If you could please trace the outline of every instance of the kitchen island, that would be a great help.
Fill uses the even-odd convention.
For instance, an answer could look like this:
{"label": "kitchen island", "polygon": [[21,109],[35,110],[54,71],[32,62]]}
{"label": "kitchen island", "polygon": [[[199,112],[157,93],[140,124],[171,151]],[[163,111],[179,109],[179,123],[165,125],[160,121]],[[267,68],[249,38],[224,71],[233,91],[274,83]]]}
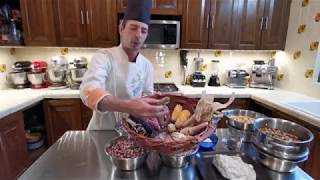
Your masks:
{"label": "kitchen island", "polygon": [[[216,169],[211,166],[208,159],[200,159],[198,158],[211,156],[214,152],[198,153],[190,166],[181,169],[175,168],[170,168],[163,165],[157,154],[153,153],[150,154],[144,166],[134,171],[122,171],[113,166],[110,159],[106,155],[104,151],[105,147],[105,144],[118,135],[115,131],[68,131],[53,145],[28,169],[22,175],[19,179],[37,180],[48,179],[133,179],[159,179],[172,180],[205,179],[213,177],[216,179],[223,179]],[[255,167],[258,179],[300,179],[313,179],[299,168],[296,168],[294,172],[290,173],[279,173],[269,170],[259,164]],[[226,153],[224,144],[222,143],[222,139],[226,136],[227,130],[225,129],[217,129],[217,135],[219,138],[219,143],[217,144],[215,153]],[[209,164],[201,164],[198,162],[209,162]],[[200,165],[197,167],[197,162]]]}

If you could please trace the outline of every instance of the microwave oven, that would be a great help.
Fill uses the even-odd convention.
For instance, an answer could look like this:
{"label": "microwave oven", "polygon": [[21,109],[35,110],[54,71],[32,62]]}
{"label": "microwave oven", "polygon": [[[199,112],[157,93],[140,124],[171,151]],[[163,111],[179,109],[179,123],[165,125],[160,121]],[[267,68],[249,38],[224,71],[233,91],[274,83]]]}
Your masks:
{"label": "microwave oven", "polygon": [[143,46],[145,48],[161,48],[168,49],[166,48],[172,49],[179,48],[180,46],[180,21],[174,20],[150,20],[149,27],[149,33],[145,42]]}

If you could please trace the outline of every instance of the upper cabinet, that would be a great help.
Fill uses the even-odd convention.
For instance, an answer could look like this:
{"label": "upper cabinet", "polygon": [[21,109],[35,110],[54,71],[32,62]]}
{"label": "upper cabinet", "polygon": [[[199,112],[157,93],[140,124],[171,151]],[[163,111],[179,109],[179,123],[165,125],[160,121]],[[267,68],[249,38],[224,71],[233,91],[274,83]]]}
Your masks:
{"label": "upper cabinet", "polygon": [[93,47],[109,47],[114,46],[118,44],[118,27],[117,23],[116,4],[113,0],[86,0],[86,10],[87,8],[86,14],[88,14],[87,28],[88,36],[87,34],[88,42],[88,46]]}
{"label": "upper cabinet", "polygon": [[291,1],[292,0],[260,0],[256,1],[244,0],[239,0],[238,15],[239,18],[238,23],[238,30],[235,45],[235,49],[272,49],[285,49],[285,44],[287,32]]}
{"label": "upper cabinet", "polygon": [[20,4],[21,8],[23,22],[24,36],[25,44],[32,46],[56,46],[57,44],[54,21],[53,6],[53,0],[20,0]]}
{"label": "upper cabinet", "polygon": [[26,45],[49,46],[60,46],[83,47],[109,47],[117,45],[118,43],[116,4],[111,0],[44,0],[21,0],[21,8],[23,16],[23,22],[25,33],[25,41]]}
{"label": "upper cabinet", "polygon": [[[182,13],[182,5],[184,0],[152,0],[152,14],[157,15],[181,15]],[[125,8],[126,10],[128,0],[117,0],[117,6],[118,12],[122,13],[125,12]]]}
{"label": "upper cabinet", "polygon": [[182,23],[183,24],[182,31],[182,38],[181,47],[184,48],[207,48],[208,40],[209,24],[210,4],[210,0],[186,0],[184,5],[184,9]]}
{"label": "upper cabinet", "polygon": [[60,45],[64,46],[97,47],[110,47],[118,44],[117,31],[117,24],[116,5],[110,0],[72,0],[68,1],[60,0],[56,0],[55,3],[56,21],[58,26],[59,41]]}
{"label": "upper cabinet", "polygon": [[291,0],[227,0],[201,0],[197,1],[187,0],[184,5],[183,17],[182,48],[199,48],[222,49],[284,49],[286,38]]}
{"label": "upper cabinet", "polygon": [[262,32],[262,36],[260,49],[284,49],[285,47],[286,37],[287,33],[290,10],[291,0],[266,0],[264,12],[264,28]]}
{"label": "upper cabinet", "polygon": [[228,49],[232,49],[234,38],[236,15],[237,5],[237,0],[201,0],[197,1],[191,0],[187,0],[184,5],[183,17],[182,48],[197,48]]}
{"label": "upper cabinet", "polygon": [[260,45],[261,36],[264,24],[263,20],[264,16],[264,10],[265,0],[258,0],[254,1],[248,0],[239,0],[238,7],[238,11],[237,9],[236,13],[238,17],[237,26],[237,30],[235,38],[234,47],[236,49],[259,49]]}
{"label": "upper cabinet", "polygon": [[236,28],[235,24],[237,17],[235,11],[236,13],[237,7],[237,0],[211,0],[211,5],[210,18],[209,18],[211,22],[207,24],[209,24],[209,37],[208,48],[213,49],[232,49],[235,33]]}
{"label": "upper cabinet", "polygon": [[86,31],[87,23],[87,16],[85,6],[83,2],[83,0],[55,0],[54,2],[58,34],[59,38],[59,44],[63,46],[86,46],[87,44],[87,29]]}

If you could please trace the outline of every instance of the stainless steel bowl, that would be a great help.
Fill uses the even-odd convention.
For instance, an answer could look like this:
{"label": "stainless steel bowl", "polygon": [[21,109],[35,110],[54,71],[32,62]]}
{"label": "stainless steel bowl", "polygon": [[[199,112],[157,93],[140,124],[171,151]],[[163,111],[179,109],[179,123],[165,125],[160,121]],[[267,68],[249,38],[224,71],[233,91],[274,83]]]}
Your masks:
{"label": "stainless steel bowl", "polygon": [[48,76],[50,81],[54,83],[60,83],[65,81],[66,77],[66,70],[62,70],[61,68],[61,70],[55,69],[49,69],[47,70]]}
{"label": "stainless steel bowl", "polygon": [[113,164],[118,168],[122,170],[129,171],[134,170],[142,166],[146,159],[147,155],[147,153],[139,157],[133,158],[119,158],[111,156],[107,151],[107,149],[111,146],[117,141],[120,139],[127,138],[129,138],[126,136],[121,136],[112,140],[108,143],[105,146],[104,150],[107,155],[108,156],[109,156]]}
{"label": "stainless steel bowl", "polygon": [[[259,148],[277,157],[289,160],[297,160],[309,155],[308,147],[309,143],[313,140],[314,136],[310,131],[302,126],[290,121],[282,119],[272,118],[260,118],[255,121],[254,128],[253,143]],[[276,138],[266,134],[259,129],[264,127],[271,128],[280,130],[298,136],[299,141],[287,141]]]}
{"label": "stainless steel bowl", "polygon": [[45,77],[45,73],[30,73],[26,76],[28,76],[28,80],[34,85],[42,85],[44,82]]}
{"label": "stainless steel bowl", "polygon": [[27,72],[10,72],[9,75],[9,80],[15,85],[23,85],[28,83],[27,76]]}
{"label": "stainless steel bowl", "polygon": [[252,111],[248,110],[238,109],[226,109],[228,110],[223,110],[222,112],[227,118],[227,124],[230,133],[236,133],[243,136],[243,142],[252,142],[252,135],[254,130],[253,129],[254,124],[249,124],[237,121],[232,118],[234,116],[247,116],[256,119],[263,117],[267,117],[265,115]]}
{"label": "stainless steel bowl", "polygon": [[165,154],[160,153],[160,156],[164,164],[170,167],[178,168],[182,168],[189,165],[193,157],[197,152],[199,148],[197,145],[194,150],[189,154],[184,155],[180,153],[175,155]]}
{"label": "stainless steel bowl", "polygon": [[77,68],[69,70],[71,71],[71,79],[76,82],[81,82],[83,79],[83,77],[85,73],[87,70],[87,68]]}
{"label": "stainless steel bowl", "polygon": [[257,155],[256,157],[259,162],[270,169],[280,172],[291,172],[296,168],[298,164],[303,162],[307,160],[308,158],[308,156],[302,157],[301,159],[293,161],[279,158],[273,156],[269,154],[258,148],[256,148]]}

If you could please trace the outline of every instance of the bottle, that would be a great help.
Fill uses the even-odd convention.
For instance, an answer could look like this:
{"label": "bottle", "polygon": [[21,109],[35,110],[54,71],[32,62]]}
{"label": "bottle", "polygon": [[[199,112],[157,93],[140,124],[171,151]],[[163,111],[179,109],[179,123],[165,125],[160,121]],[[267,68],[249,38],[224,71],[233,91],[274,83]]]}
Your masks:
{"label": "bottle", "polygon": [[16,45],[20,45],[21,43],[21,34],[20,29],[19,31],[16,27],[16,23],[15,23],[14,19],[10,19],[9,29],[9,33],[11,37],[12,41],[12,44]]}

